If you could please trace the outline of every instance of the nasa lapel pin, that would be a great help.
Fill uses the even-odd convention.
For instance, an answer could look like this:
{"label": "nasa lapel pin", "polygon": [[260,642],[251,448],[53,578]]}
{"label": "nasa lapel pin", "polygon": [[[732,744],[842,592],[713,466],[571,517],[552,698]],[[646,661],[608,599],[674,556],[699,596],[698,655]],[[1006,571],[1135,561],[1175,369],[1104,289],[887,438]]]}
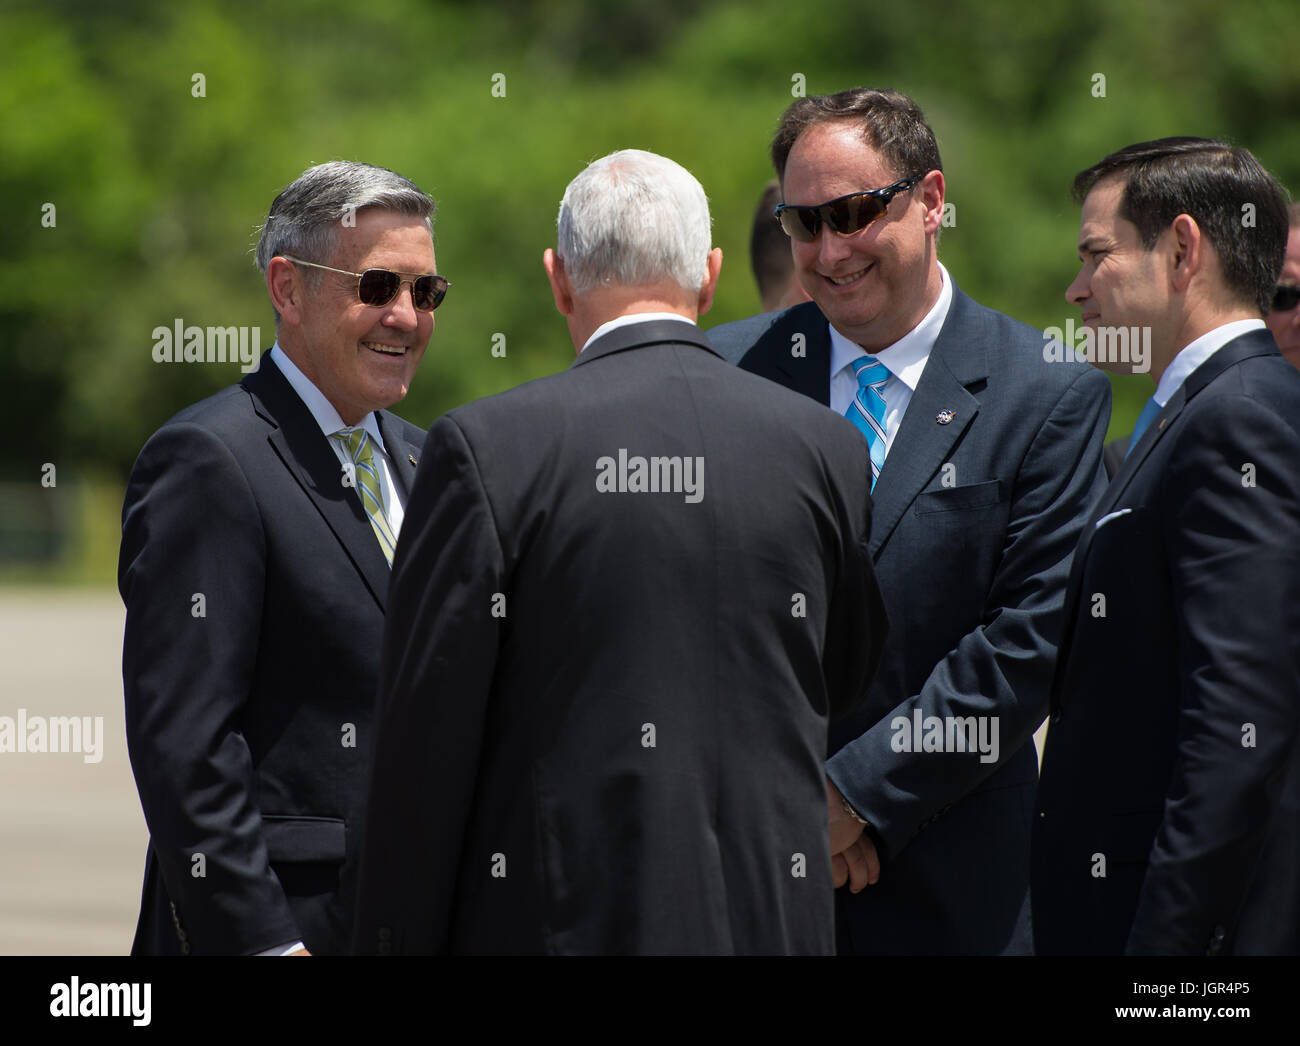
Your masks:
{"label": "nasa lapel pin", "polygon": [[955,417],[955,413],[950,410],[941,410],[936,415],[935,421],[941,425],[948,425]]}

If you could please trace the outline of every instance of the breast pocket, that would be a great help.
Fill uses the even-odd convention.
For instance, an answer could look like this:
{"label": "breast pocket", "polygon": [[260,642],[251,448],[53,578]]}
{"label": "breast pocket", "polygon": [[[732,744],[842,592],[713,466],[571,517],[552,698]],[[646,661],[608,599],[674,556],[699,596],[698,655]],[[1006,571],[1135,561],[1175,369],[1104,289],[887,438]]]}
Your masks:
{"label": "breast pocket", "polygon": [[1002,503],[1002,481],[995,479],[975,484],[927,491],[918,495],[915,502],[915,513],[919,516],[940,513],[988,508]]}
{"label": "breast pocket", "polygon": [[908,620],[924,622],[946,621],[957,631],[955,635],[944,635],[941,640],[948,643],[976,626],[985,616],[984,602],[1003,553],[1009,504],[1002,481],[995,479],[967,485],[926,491],[917,495],[903,532],[895,537],[907,551]]}

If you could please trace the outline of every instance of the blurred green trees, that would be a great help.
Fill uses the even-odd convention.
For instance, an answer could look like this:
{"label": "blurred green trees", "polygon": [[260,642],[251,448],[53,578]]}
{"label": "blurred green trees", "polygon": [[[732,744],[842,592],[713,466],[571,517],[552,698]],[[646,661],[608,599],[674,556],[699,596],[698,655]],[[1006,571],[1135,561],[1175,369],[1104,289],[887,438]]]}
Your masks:
{"label": "blurred green trees", "polygon": [[[335,158],[367,159],[407,174],[436,198],[438,267],[455,282],[414,389],[398,411],[423,426],[449,407],[567,366],[573,353],[541,272],[540,252],[554,242],[554,215],[565,183],[590,160],[619,147],[642,147],[674,157],[698,176],[712,199],[716,241],[728,257],[711,325],[758,310],[746,257],[750,214],[769,171],[767,141],[794,89],[816,94],[856,85],[895,86],[918,99],[938,133],[957,225],[944,231],[940,254],[959,283],[979,300],[1041,327],[1078,315],[1061,296],[1074,273],[1077,212],[1067,193],[1074,172],[1127,142],[1179,133],[1227,137],[1252,149],[1286,184],[1300,186],[1300,9],[1292,0],[1269,0],[1233,10],[1214,0],[1097,0],[1093,4],[1023,3],[865,5],[847,0],[795,6],[783,0],[640,0],[614,5],[587,0],[520,0],[496,5],[392,0],[164,5],[44,3],[0,14],[0,216],[0,411],[14,452],[0,457],[0,480],[36,481],[42,461],[123,480],[144,439],[173,412],[242,376],[237,364],[158,366],[150,356],[157,325],[261,325],[263,348],[273,341],[272,315],[250,251],[271,198],[309,164]],[[1126,432],[1151,386],[1146,378],[1119,379],[1112,433]],[[506,335],[506,357],[491,355],[495,334]]]}

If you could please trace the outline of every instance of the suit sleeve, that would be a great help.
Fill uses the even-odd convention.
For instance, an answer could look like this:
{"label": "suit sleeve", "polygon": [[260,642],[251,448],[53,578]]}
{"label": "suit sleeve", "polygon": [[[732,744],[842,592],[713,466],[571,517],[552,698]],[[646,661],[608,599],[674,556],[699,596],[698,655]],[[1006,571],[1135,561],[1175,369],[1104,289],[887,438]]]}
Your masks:
{"label": "suit sleeve", "polygon": [[1174,605],[1178,608],[1177,639],[1179,698],[1176,758],[1126,950],[1142,954],[1204,954],[1216,927],[1231,930],[1258,863],[1267,831],[1275,828],[1281,792],[1300,721],[1300,441],[1291,426],[1263,405],[1244,396],[1220,397],[1186,421],[1170,460],[1162,500],[1168,506],[1166,537]]}
{"label": "suit sleeve", "polygon": [[255,792],[252,759],[240,728],[258,654],[265,569],[265,546],[259,511],[247,480],[229,448],[212,432],[193,424],[173,424],[159,431],[143,449],[131,475],[124,506],[118,585],[127,610],[123,649],[123,674],[128,748],[153,851],[193,954],[248,954],[300,939],[299,930],[268,859]]}
{"label": "suit sleeve", "polygon": [[434,425],[426,442],[399,540],[390,587],[376,720],[371,787],[361,861],[354,949],[360,953],[437,954],[450,950],[462,845],[472,805],[502,619],[493,615],[497,594],[506,595],[503,560],[492,511],[469,442],[455,421],[445,416]]}
{"label": "suit sleeve", "polygon": [[[857,811],[872,824],[888,855],[895,856],[934,818],[967,795],[1026,744],[1045,717],[1061,629],[1065,592],[1074,550],[1080,531],[1106,485],[1101,462],[1103,439],[1109,416],[1109,385],[1101,372],[1083,369],[1048,412],[1012,483],[1011,503],[1001,558],[986,598],[982,624],[964,636],[932,670],[919,693],[902,702],[828,761],[828,774]],[[974,717],[997,729],[997,759],[984,762],[978,753],[937,754],[893,749],[897,716],[911,721],[918,708],[923,717]]]}

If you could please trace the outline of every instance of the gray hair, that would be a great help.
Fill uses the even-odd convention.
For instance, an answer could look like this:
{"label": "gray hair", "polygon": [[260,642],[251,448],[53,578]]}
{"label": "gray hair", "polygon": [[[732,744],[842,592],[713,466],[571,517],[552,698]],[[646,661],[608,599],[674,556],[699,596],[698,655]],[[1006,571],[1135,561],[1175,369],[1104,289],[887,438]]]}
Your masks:
{"label": "gray hair", "polygon": [[[271,258],[285,253],[324,265],[332,260],[337,244],[338,230],[344,221],[355,222],[357,212],[366,208],[375,207],[423,219],[432,237],[435,202],[410,180],[385,168],[354,161],[333,161],[310,167],[275,198],[262,228],[256,250],[256,264],[264,273]],[[319,276],[319,270],[308,270],[311,275]]]}
{"label": "gray hair", "polygon": [[583,295],[603,285],[638,286],[671,280],[690,292],[698,292],[704,282],[711,245],[711,226],[707,200],[701,185],[688,171],[670,159],[646,151],[632,149],[617,151],[590,164],[568,185],[558,213],[558,252],[574,292]]}

